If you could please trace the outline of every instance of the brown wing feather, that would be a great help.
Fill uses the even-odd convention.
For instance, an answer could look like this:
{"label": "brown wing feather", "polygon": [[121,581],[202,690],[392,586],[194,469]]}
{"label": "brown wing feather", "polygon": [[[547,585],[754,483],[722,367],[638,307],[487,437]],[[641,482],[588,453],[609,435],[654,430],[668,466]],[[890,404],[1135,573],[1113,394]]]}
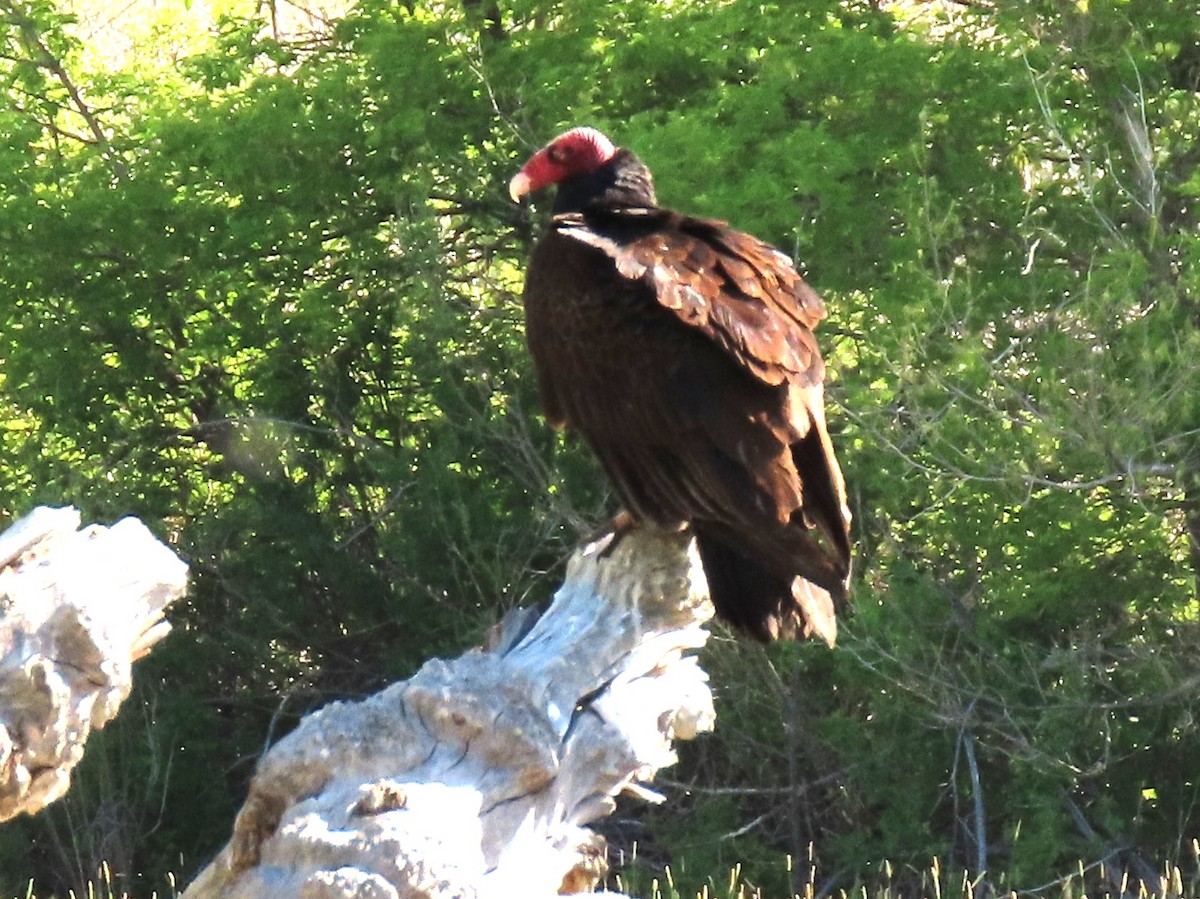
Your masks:
{"label": "brown wing feather", "polygon": [[841,475],[825,429],[822,392],[823,365],[811,328],[824,316],[824,306],[783,255],[754,238],[712,222],[654,210],[563,215],[534,253],[525,293],[529,345],[537,367],[548,419],[577,429],[591,445],[629,510],[637,517],[665,524],[693,522],[719,613],[762,638],[794,625],[833,641],[832,599],[843,595],[849,568],[848,514]]}
{"label": "brown wing feather", "polygon": [[816,293],[803,281],[788,258],[760,240],[715,221],[690,218],[664,211],[620,221],[620,211],[604,214],[570,214],[557,217],[558,232],[604,251],[624,277],[651,285],[660,305],[674,312],[681,321],[706,333],[759,379],[773,385],[800,376],[803,383],[821,383],[824,366],[811,329],[825,316],[824,305]]}

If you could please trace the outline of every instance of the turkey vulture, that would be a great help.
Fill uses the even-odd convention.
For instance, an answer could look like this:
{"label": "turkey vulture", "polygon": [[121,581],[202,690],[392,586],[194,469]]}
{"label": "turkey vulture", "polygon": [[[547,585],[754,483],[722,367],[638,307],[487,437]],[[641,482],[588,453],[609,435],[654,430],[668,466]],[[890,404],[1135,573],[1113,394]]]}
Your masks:
{"label": "turkey vulture", "polygon": [[842,475],[826,428],[823,400],[824,364],[811,330],[825,314],[823,303],[782,252],[722,222],[691,217],[658,207],[650,172],[638,157],[590,127],[566,131],[532,156],[509,185],[514,200],[550,184],[558,185],[552,224],[533,252],[524,289],[527,334],[547,419],[553,427],[577,430],[594,451],[633,520],[668,527],[691,525],[718,616],[759,639],[816,634],[832,645],[836,635],[835,603],[845,599],[850,569],[849,514]]}

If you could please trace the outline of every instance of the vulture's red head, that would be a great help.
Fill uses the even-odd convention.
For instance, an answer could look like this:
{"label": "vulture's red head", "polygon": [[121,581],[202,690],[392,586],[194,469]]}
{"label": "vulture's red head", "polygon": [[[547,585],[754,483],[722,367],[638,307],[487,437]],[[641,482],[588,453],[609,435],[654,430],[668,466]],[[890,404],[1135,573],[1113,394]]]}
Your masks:
{"label": "vulture's red head", "polygon": [[558,184],[571,177],[594,171],[612,160],[618,150],[609,138],[594,128],[586,127],[576,127],[560,135],[532,156],[510,183],[510,194],[514,201],[519,201],[524,195],[553,184]]}

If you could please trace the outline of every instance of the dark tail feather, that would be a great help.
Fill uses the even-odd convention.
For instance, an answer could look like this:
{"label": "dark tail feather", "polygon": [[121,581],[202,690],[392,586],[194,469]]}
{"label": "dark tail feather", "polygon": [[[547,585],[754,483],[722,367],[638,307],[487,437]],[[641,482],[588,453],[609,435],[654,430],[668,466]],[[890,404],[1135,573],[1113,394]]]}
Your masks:
{"label": "dark tail feather", "polygon": [[828,592],[801,578],[776,575],[757,562],[697,525],[694,529],[700,556],[717,615],[739,630],[763,642],[785,637],[816,634],[832,646],[836,636],[836,623],[832,600]]}
{"label": "dark tail feather", "polygon": [[849,581],[851,551],[849,539],[849,522],[841,476],[828,436],[821,425],[814,424],[808,435],[791,446],[792,454],[803,485],[805,514],[813,519],[818,531],[828,542],[829,551],[841,572],[843,591]]}

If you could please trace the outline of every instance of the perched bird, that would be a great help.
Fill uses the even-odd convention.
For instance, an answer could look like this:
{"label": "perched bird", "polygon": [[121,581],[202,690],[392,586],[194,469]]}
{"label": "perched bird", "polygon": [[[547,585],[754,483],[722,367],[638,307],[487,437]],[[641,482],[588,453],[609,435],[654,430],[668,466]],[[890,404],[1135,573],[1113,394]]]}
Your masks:
{"label": "perched bird", "polygon": [[836,636],[835,604],[845,599],[850,569],[849,514],[842,475],[826,428],[823,395],[824,364],[811,329],[826,315],[823,303],[782,252],[722,222],[691,217],[658,207],[650,171],[636,156],[591,127],[569,129],[533,155],[509,184],[512,199],[557,184],[552,223],[533,253],[524,288],[527,340],[535,363],[545,414],[552,427],[577,430],[594,451],[633,520],[665,527],[691,526],[718,616],[759,639],[816,634],[832,645]]}

